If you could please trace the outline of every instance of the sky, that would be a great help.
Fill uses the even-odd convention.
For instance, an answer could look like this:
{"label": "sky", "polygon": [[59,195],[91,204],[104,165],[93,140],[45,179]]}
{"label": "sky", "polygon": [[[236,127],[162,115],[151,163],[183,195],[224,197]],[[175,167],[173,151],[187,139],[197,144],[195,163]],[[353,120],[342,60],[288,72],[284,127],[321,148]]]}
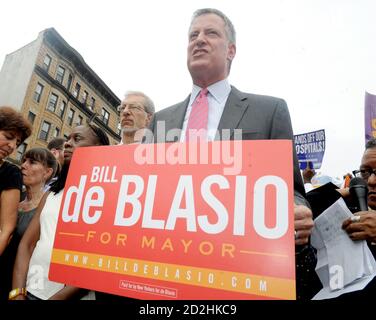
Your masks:
{"label": "sky", "polygon": [[53,26],[65,40],[80,53],[86,62],[105,82],[121,100],[127,90],[143,91],[152,98],[159,110],[184,100],[191,90],[192,84],[186,65],[186,51],[188,39],[188,29],[192,13],[198,8],[211,7],[221,10],[233,21],[237,34],[237,51],[229,78],[230,83],[245,92],[282,97],[288,105],[295,134],[325,129],[326,137],[326,148],[321,173],[336,177],[358,168],[364,148],[364,101],[365,91],[376,94],[376,18],[376,0],[192,0],[186,1],[164,0],[140,0],[136,1],[120,0],[67,0],[63,1],[39,0],[0,1],[0,65],[4,62],[5,56],[37,38],[39,32]]}

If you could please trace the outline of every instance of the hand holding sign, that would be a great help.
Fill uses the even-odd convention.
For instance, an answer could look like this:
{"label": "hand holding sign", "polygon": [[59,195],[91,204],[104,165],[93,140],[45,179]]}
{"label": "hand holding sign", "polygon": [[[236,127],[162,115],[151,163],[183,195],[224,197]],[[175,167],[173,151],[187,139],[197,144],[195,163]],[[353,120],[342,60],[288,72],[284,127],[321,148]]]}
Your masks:
{"label": "hand holding sign", "polygon": [[298,205],[294,204],[294,216],[295,218],[294,223],[294,227],[296,232],[295,237],[295,244],[298,245],[303,245],[308,243],[311,232],[314,225],[312,217],[312,211],[307,207],[302,205]]}

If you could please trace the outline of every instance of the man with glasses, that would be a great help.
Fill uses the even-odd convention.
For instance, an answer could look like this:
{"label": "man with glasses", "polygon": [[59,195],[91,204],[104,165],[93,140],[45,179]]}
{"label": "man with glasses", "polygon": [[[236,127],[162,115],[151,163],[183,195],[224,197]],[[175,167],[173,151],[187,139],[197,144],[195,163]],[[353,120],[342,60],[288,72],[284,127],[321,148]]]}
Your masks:
{"label": "man with glasses", "polygon": [[[368,211],[359,211],[357,204],[356,206],[357,199],[352,199],[348,188],[338,189],[334,184],[329,183],[319,188],[313,190],[307,193],[307,198],[310,203],[315,218],[335,202],[342,197],[345,201],[349,209],[354,212],[354,216],[344,221],[342,227],[353,241],[366,240],[373,255],[376,259],[376,138],[367,142],[361,162],[360,169],[352,171],[354,176],[363,178],[366,182],[368,187]],[[364,289],[344,294],[336,299],[347,301],[361,300],[373,298],[376,292],[376,278],[374,278]]]}
{"label": "man with glasses", "polygon": [[368,203],[369,211],[363,211],[355,213],[356,219],[349,219],[344,222],[343,227],[352,240],[366,240],[370,243],[373,244],[371,248],[375,254],[376,252],[375,243],[376,245],[376,212],[373,210],[376,210],[376,139],[372,139],[367,142],[365,151],[361,161],[360,169],[353,171],[354,176],[362,177],[367,183],[368,189]]}
{"label": "man with glasses", "polygon": [[125,96],[120,105],[118,109],[120,116],[121,135],[122,137],[120,144],[125,144],[138,143],[142,142],[143,133],[145,128],[149,125],[155,111],[154,103],[148,96],[141,92],[135,91],[128,91]]}
{"label": "man with glasses", "polygon": [[329,183],[322,186],[307,193],[307,198],[310,203],[313,213],[314,219],[341,197],[344,199],[348,207],[358,218],[349,219],[344,222],[343,227],[349,234],[353,240],[371,240],[372,242],[376,242],[376,139],[374,138],[367,142],[361,162],[360,169],[352,171],[354,176],[363,178],[366,182],[368,187],[368,203],[369,211],[359,211],[357,203],[357,199],[353,199],[350,194],[349,188],[344,188],[340,189],[332,183]]}

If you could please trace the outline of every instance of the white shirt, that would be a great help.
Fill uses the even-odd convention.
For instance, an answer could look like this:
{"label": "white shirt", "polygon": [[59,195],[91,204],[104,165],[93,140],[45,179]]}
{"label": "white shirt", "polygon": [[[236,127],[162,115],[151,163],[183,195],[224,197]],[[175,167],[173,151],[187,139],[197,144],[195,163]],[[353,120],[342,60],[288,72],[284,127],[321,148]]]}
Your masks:
{"label": "white shirt", "polygon": [[63,194],[63,189],[57,194],[56,195],[52,192],[48,195],[40,216],[40,237],[32,254],[29,265],[26,288],[28,292],[41,299],[46,300],[65,287],[63,284],[48,280],[48,276],[52,251],[55,235],[60,207]]}
{"label": "white shirt", "polygon": [[[208,91],[208,116],[207,135],[208,141],[213,141],[215,137],[218,126],[224,109],[226,102],[231,90],[231,87],[227,79],[225,79],[211,85],[207,87]],[[193,85],[192,91],[189,102],[184,119],[181,136],[179,141],[184,143],[185,139],[186,128],[188,124],[188,120],[191,112],[193,103],[200,92],[202,88],[196,85]]]}

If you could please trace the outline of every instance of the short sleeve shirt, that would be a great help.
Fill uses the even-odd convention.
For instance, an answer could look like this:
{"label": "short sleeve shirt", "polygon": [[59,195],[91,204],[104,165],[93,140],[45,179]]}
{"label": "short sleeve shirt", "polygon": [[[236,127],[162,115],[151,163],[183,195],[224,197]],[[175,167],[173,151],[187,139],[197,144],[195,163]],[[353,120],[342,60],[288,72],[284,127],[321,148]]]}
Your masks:
{"label": "short sleeve shirt", "polygon": [[3,190],[16,189],[22,191],[22,175],[20,170],[16,165],[12,164],[9,162],[5,161],[0,167],[0,195]]}

